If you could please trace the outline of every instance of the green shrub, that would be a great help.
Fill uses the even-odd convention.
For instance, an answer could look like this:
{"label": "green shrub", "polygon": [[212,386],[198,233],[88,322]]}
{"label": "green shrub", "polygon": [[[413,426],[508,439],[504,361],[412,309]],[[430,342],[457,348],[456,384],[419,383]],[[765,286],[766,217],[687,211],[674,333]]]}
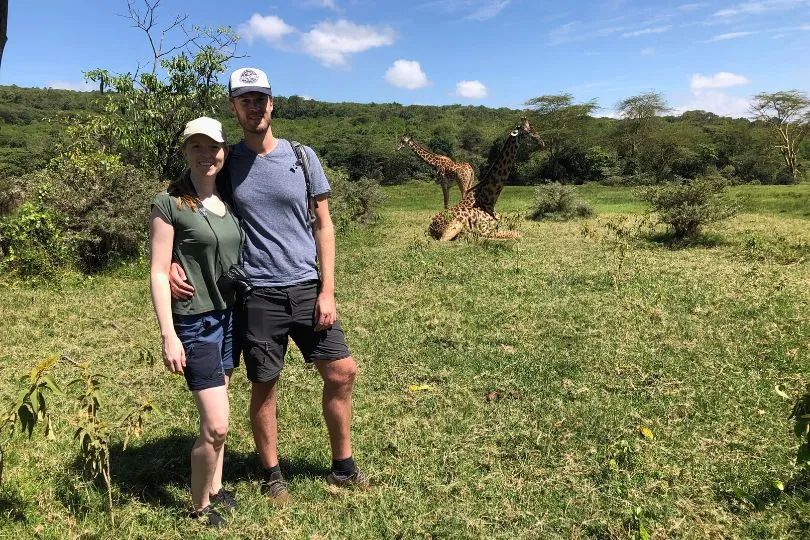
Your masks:
{"label": "green shrub", "polygon": [[737,207],[726,199],[725,190],[729,181],[721,176],[703,176],[692,180],[680,179],[674,182],[642,188],[637,191],[637,195],[651,206],[652,210],[659,215],[659,221],[669,226],[676,239],[694,238],[698,236],[702,227],[707,224],[719,221],[736,215]]}
{"label": "green shrub", "polygon": [[538,220],[549,218],[556,218],[569,219],[575,217],[586,217],[592,215],[593,211],[589,204],[580,198],[573,187],[555,182],[539,186],[535,190],[535,199],[527,215],[527,219]]}
{"label": "green shrub", "polygon": [[356,181],[350,181],[346,172],[341,169],[330,169],[326,170],[331,189],[331,195],[329,203],[331,216],[337,233],[344,232],[355,225],[370,225],[377,222],[379,208],[385,199],[378,183],[368,178],[364,177]]}
{"label": "green shrub", "polygon": [[25,203],[12,213],[0,218],[0,273],[12,273],[24,278],[37,277],[52,278],[72,263],[72,251],[69,239],[65,233],[62,217],[52,210],[41,208],[31,203]]}
{"label": "green shrub", "polygon": [[110,261],[137,256],[144,252],[146,243],[149,209],[152,198],[162,188],[161,184],[137,168],[121,164],[117,157],[99,153],[71,155],[53,164],[42,190],[44,203],[64,217],[66,229],[69,233],[74,246],[77,266],[84,271],[94,271],[100,269]]}

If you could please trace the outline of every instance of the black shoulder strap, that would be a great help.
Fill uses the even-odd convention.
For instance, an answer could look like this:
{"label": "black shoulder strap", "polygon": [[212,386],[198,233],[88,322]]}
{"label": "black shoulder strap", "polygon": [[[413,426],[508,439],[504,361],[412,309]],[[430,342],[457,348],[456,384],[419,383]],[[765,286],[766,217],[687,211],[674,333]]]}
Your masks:
{"label": "black shoulder strap", "polygon": [[302,168],[305,180],[307,201],[308,220],[310,227],[316,219],[314,212],[314,208],[317,208],[317,203],[312,194],[309,161],[308,156],[303,145],[296,141],[289,141],[292,147]]}
{"label": "black shoulder strap", "polygon": [[[216,186],[219,193],[225,203],[227,204],[233,209],[235,205],[233,203],[233,189],[230,172],[230,162],[232,153],[235,145],[229,145],[228,150],[229,150],[222,168],[216,178]],[[241,222],[241,218],[238,213],[234,211],[234,213]]]}

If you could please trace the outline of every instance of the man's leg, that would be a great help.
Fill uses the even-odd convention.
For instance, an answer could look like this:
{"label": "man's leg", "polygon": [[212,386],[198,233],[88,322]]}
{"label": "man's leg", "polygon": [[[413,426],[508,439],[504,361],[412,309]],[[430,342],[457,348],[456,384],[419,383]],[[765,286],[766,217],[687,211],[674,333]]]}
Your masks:
{"label": "man's leg", "polygon": [[352,456],[350,431],[352,412],[352,392],[357,370],[355,360],[351,356],[339,360],[329,361],[314,361],[324,383],[322,401],[323,413],[330,440],[332,456],[333,460],[341,460]]}
{"label": "man's leg", "polygon": [[278,466],[277,433],[276,402],[276,385],[278,377],[267,382],[252,382],[250,409],[250,420],[255,444],[263,469],[269,469]]}

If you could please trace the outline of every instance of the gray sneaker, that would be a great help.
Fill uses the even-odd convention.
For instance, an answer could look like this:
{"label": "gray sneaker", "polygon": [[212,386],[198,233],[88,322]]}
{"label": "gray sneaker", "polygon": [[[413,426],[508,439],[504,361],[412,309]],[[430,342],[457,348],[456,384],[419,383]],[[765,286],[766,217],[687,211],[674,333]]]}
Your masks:
{"label": "gray sneaker", "polygon": [[331,472],[327,475],[326,480],[328,484],[340,487],[354,486],[356,488],[364,490],[370,488],[370,483],[367,476],[358,468],[354,472],[347,476],[339,475],[334,472]]}
{"label": "gray sneaker", "polygon": [[280,505],[286,504],[291,498],[287,483],[281,472],[274,472],[266,479],[261,482],[260,489],[261,493],[267,497],[272,503]]}

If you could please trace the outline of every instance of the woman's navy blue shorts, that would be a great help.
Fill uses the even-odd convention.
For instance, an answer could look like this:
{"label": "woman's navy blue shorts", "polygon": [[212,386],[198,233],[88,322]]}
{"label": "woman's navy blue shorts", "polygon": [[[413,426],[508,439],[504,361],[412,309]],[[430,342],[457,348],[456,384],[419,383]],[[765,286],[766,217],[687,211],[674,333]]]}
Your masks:
{"label": "woman's navy blue shorts", "polygon": [[225,374],[239,363],[234,361],[232,350],[233,340],[232,313],[229,309],[194,315],[173,315],[174,329],[184,347],[186,358],[186,365],[184,375],[190,390],[196,391],[225,385]]}

